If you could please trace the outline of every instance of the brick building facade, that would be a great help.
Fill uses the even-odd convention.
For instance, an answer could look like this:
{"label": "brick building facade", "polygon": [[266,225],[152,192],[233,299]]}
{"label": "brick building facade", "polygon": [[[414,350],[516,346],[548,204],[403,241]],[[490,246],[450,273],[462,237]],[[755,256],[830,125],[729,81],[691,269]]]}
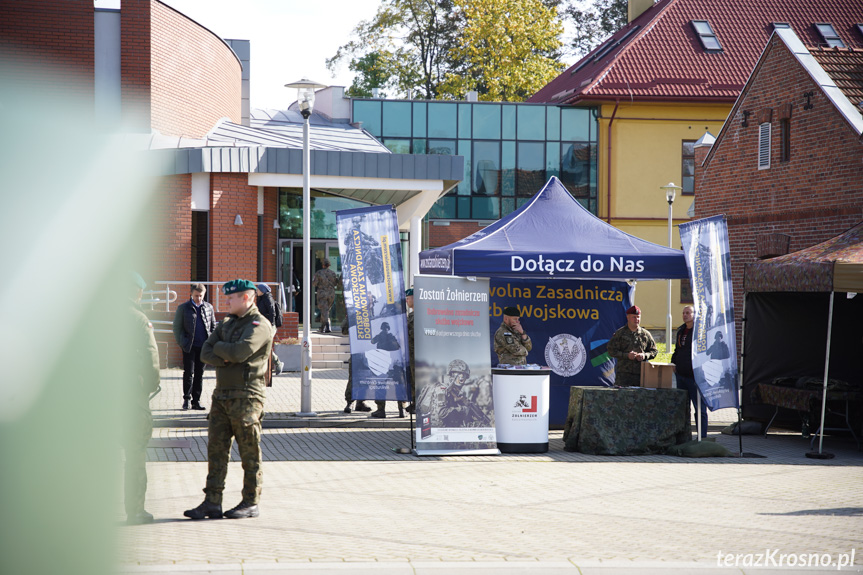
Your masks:
{"label": "brick building facade", "polygon": [[822,79],[840,76],[842,65],[825,71],[817,62],[827,53],[846,59],[859,59],[863,51],[851,49],[809,50],[788,30],[773,35],[714,144],[696,149],[695,218],[725,214],[728,225],[739,349],[743,299],[744,268],[746,263],[806,248],[842,233],[863,220],[863,146],[860,129],[863,123],[858,100],[846,86],[842,89],[825,87]]}

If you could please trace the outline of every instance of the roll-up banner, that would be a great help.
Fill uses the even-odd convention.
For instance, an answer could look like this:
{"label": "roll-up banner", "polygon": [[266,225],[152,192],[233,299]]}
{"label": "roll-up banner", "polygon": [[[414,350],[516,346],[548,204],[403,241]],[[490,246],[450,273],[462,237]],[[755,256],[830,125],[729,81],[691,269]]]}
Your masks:
{"label": "roll-up banner", "polygon": [[498,454],[495,435],[491,367],[488,343],[490,338],[488,314],[489,308],[488,280],[435,276],[414,276],[414,336],[417,403],[416,451],[418,455],[465,455]]}
{"label": "roll-up banner", "polygon": [[341,259],[345,302],[350,331],[352,371],[352,398],[356,400],[409,400],[407,388],[408,366],[407,321],[401,251],[396,212],[392,205],[336,211],[336,217]]}
{"label": "roll-up banner", "polygon": [[707,405],[710,410],[739,406],[737,390],[738,375],[729,243],[725,216],[716,216],[679,225],[682,243],[690,275],[695,312],[692,362],[695,379]]}
{"label": "roll-up banner", "polygon": [[[625,310],[632,305],[633,288],[621,281],[601,281],[492,278],[490,282],[490,330],[492,334],[503,324],[503,308],[512,306],[520,310],[522,327],[531,339],[532,347],[527,356],[527,363],[551,367],[549,424],[560,427],[565,424],[569,402],[570,386],[612,386],[615,380],[614,360],[607,355],[607,343],[616,330],[626,324]],[[489,342],[493,366],[498,364],[492,336]]]}

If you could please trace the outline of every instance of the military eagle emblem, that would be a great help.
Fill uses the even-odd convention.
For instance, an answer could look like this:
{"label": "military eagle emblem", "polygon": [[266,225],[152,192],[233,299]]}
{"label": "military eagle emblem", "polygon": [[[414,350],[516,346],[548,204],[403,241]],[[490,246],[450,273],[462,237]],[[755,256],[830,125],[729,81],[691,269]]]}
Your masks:
{"label": "military eagle emblem", "polygon": [[549,339],[545,349],[545,357],[547,365],[557,374],[563,377],[567,377],[575,375],[583,369],[586,361],[586,351],[581,339],[569,334],[559,334]]}

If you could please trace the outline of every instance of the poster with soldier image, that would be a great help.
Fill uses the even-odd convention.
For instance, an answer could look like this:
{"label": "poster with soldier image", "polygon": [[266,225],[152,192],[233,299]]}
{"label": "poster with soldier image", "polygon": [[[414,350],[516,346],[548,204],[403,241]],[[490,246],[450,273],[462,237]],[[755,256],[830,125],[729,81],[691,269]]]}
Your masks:
{"label": "poster with soldier image", "polygon": [[408,369],[407,320],[400,239],[395,208],[390,205],[336,211],[336,218],[342,265],[342,276],[351,348],[352,400],[408,400]]}
{"label": "poster with soldier image", "polygon": [[498,454],[495,435],[490,354],[488,344],[490,335],[488,315],[489,295],[487,279],[470,280],[463,278],[436,276],[416,276],[414,286],[414,334],[417,401],[416,451],[418,455]]}
{"label": "poster with soldier image", "polygon": [[730,254],[726,222],[724,216],[716,216],[679,225],[680,233],[690,275],[695,312],[692,352],[692,363],[695,380],[710,410],[739,406],[737,388],[737,362]]}

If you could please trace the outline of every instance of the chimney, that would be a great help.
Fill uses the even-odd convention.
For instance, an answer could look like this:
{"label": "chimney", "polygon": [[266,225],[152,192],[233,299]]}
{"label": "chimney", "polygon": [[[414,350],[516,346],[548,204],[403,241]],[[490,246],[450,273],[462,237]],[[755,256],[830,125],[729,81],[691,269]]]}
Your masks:
{"label": "chimney", "polygon": [[628,0],[627,12],[628,22],[631,22],[642,14],[654,4],[654,0]]}
{"label": "chimney", "polygon": [[379,88],[372,88],[371,93],[372,91],[372,98],[377,99],[379,98],[379,94],[380,94]]}
{"label": "chimney", "polygon": [[466,92],[466,100],[469,102],[478,102],[478,92],[474,90],[473,90]]}

